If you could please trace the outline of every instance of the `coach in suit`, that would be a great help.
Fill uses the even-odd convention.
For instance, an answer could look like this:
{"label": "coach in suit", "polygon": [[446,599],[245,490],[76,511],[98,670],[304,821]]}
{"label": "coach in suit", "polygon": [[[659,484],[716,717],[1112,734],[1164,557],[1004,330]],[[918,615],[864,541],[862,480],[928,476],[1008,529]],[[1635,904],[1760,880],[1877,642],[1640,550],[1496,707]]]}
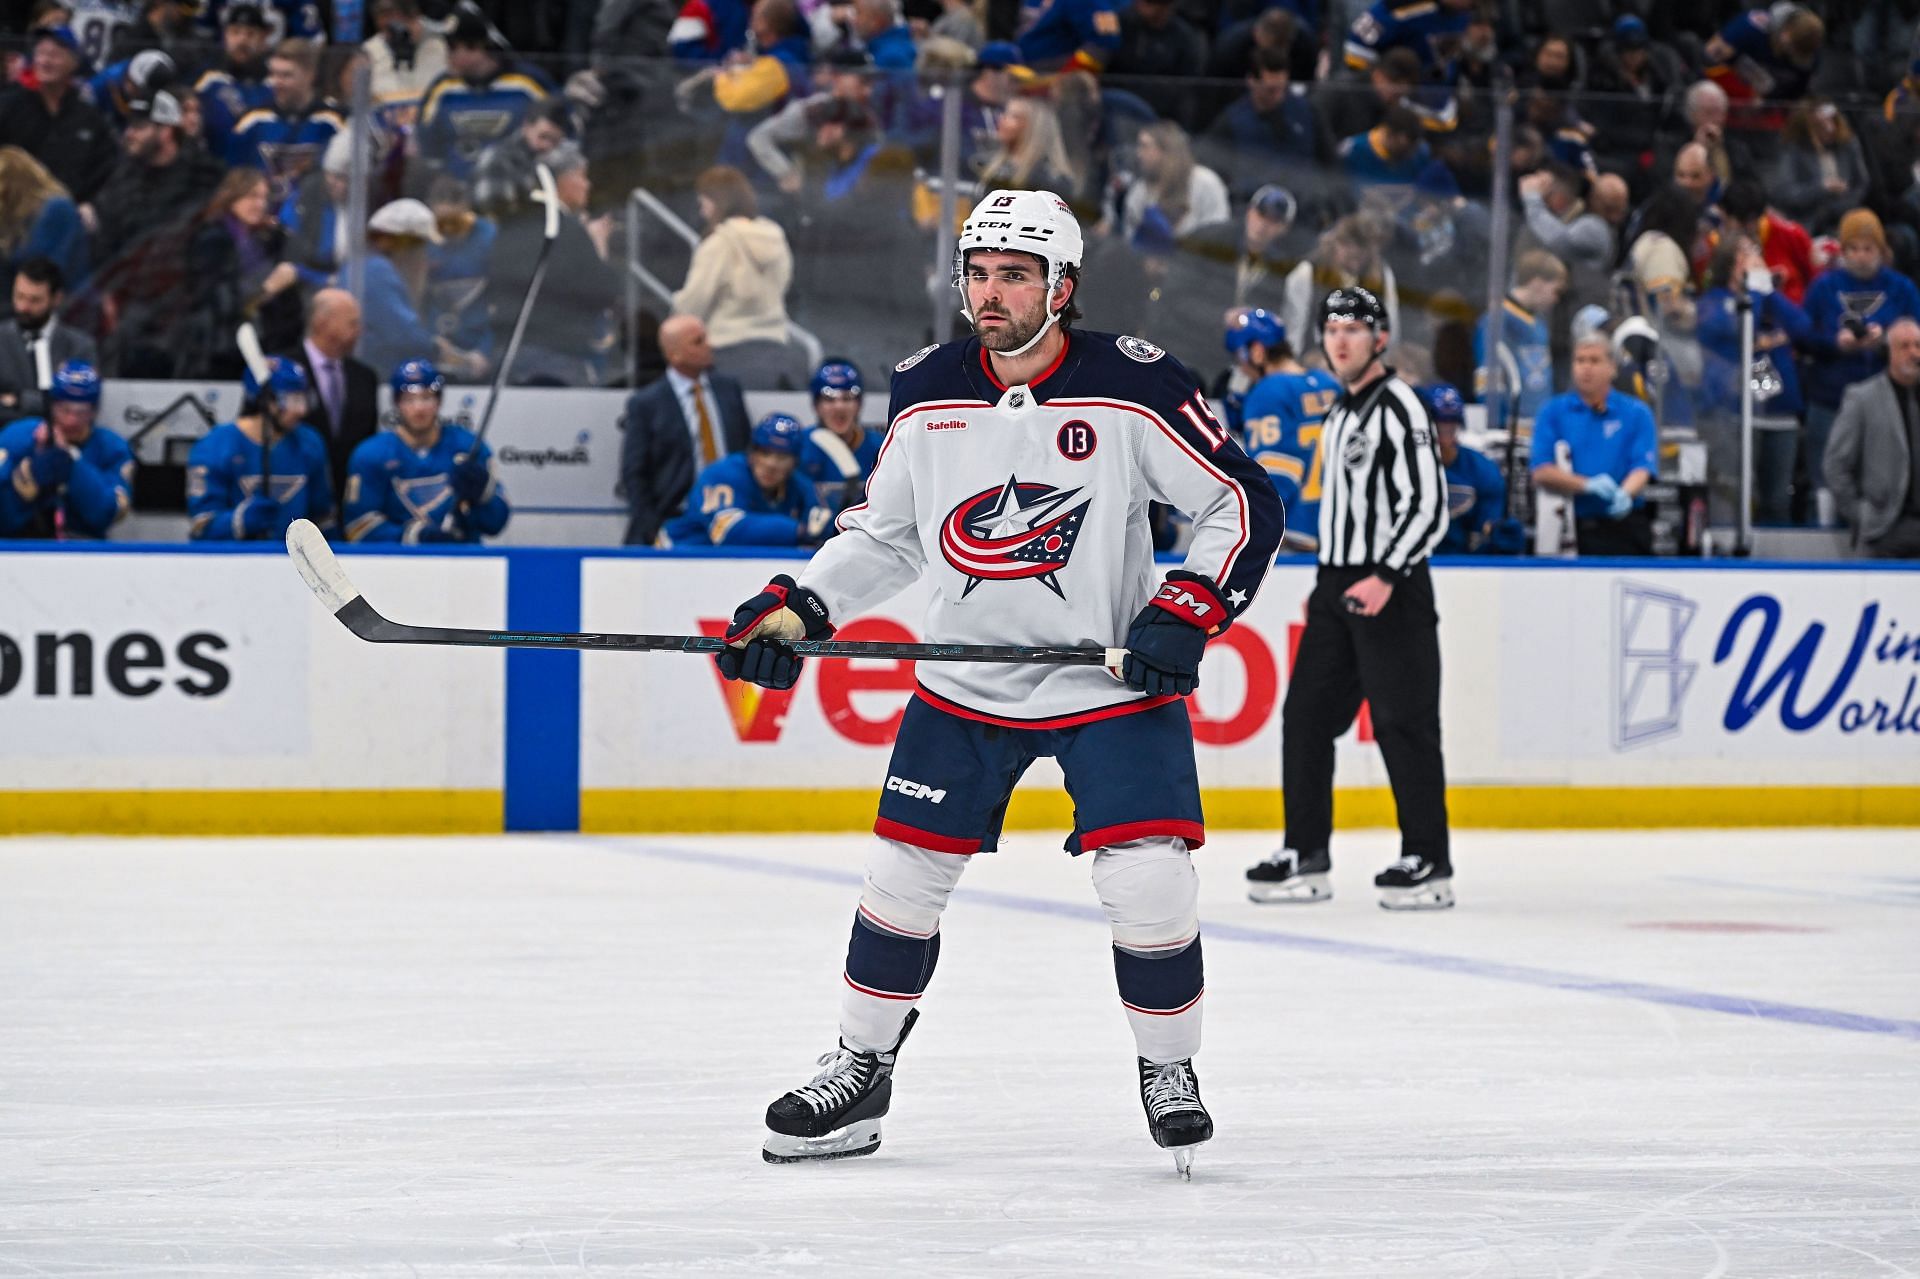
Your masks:
{"label": "coach in suit", "polygon": [[735,379],[712,373],[713,355],[704,324],[694,316],[674,316],[660,325],[659,340],[668,369],[662,377],[635,392],[627,402],[622,422],[621,488],[631,516],[624,541],[630,545],[651,545],[665,521],[681,511],[699,469],[723,457],[746,449],[751,429],[741,387]]}
{"label": "coach in suit", "polygon": [[1824,471],[1838,510],[1852,529],[1855,548],[1878,558],[1920,558],[1920,323],[1905,317],[1890,322],[1885,333],[1888,366],[1881,374],[1848,386],[1825,448]]}
{"label": "coach in suit", "polygon": [[98,365],[95,341],[83,332],[61,324],[56,316],[64,298],[64,280],[59,267],[49,259],[37,256],[22,264],[12,283],[13,318],[0,324],[0,423],[20,418],[45,416],[40,351],[44,346],[47,375],[70,359]]}
{"label": "coach in suit", "polygon": [[350,293],[340,288],[326,288],[315,293],[310,304],[307,332],[299,348],[280,353],[300,365],[307,375],[312,390],[306,422],[320,432],[327,442],[335,494],[344,494],[349,460],[355,447],[379,430],[378,388],[380,379],[392,370],[377,370],[352,356],[362,331],[361,309]]}

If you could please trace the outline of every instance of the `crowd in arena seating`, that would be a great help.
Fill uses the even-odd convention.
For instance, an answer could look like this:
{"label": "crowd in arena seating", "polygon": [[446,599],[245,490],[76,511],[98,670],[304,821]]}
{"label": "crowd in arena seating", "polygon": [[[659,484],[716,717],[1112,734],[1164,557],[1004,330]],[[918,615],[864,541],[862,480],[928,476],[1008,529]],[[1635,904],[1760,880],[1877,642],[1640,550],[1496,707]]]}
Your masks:
{"label": "crowd in arena seating", "polygon": [[[232,335],[245,323],[298,367],[330,483],[345,503],[354,451],[375,435],[370,388],[424,360],[409,388],[491,379],[542,251],[536,165],[553,174],[563,213],[510,385],[638,387],[624,414],[630,541],[653,541],[701,504],[700,471],[735,453],[790,453],[805,480],[807,439],[747,421],[737,391],[813,389],[826,418],[818,371],[829,356],[871,379],[916,346],[955,335],[937,324],[947,117],[958,106],[958,207],[995,186],[1057,191],[1088,227],[1084,323],[1148,337],[1203,374],[1237,422],[1263,376],[1316,365],[1315,302],[1332,286],[1365,282],[1390,310],[1397,364],[1442,404],[1481,402],[1489,427],[1533,433],[1534,481],[1571,497],[1582,519],[1639,518],[1644,482],[1612,477],[1631,504],[1539,451],[1538,421],[1583,392],[1579,353],[1606,354],[1617,392],[1707,442],[1716,517],[1738,499],[1742,392],[1752,390],[1754,516],[1769,524],[1847,524],[1880,553],[1920,552],[1920,460],[1898,494],[1862,494],[1858,398],[1885,396],[1907,416],[1888,448],[1920,459],[1895,333],[1920,310],[1920,56],[1910,15],[1892,1],[1659,6],[1640,0],[574,0],[372,0],[355,30],[340,30],[331,6],[278,0],[38,0],[0,5],[11,38],[0,104],[1,422],[43,419],[58,369],[73,361],[104,377],[239,380],[249,375]],[[665,235],[630,244],[621,211],[641,187],[695,228],[690,252]],[[1486,476],[1472,465],[1455,495],[1473,549],[1511,549],[1512,532],[1475,519]],[[1235,323],[1258,310],[1261,359],[1232,348]],[[736,541],[762,525],[740,517],[686,535]],[[630,261],[666,286],[628,305]],[[371,195],[359,226],[349,197],[358,158]],[[819,532],[810,508],[790,516],[800,542]],[[355,102],[372,147],[353,155]]]}

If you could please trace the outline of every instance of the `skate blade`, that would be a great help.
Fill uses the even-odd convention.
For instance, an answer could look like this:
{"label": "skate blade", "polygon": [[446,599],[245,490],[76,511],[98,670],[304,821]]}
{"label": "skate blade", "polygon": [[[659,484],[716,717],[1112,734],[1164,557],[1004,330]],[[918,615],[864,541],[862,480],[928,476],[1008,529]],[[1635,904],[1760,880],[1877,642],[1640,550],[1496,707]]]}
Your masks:
{"label": "skate blade", "polygon": [[1383,909],[1401,911],[1438,910],[1452,908],[1455,904],[1455,898],[1449,882],[1441,881],[1404,889],[1386,888],[1381,890],[1380,905]]}
{"label": "skate blade", "polygon": [[1308,874],[1280,883],[1268,883],[1248,882],[1248,896],[1252,902],[1264,904],[1273,903],[1307,903],[1331,899],[1332,891],[1328,874]]}
{"label": "skate blade", "polygon": [[1172,1152],[1173,1160],[1177,1172],[1184,1180],[1191,1181],[1194,1156],[1196,1150],[1195,1146],[1175,1147]]}
{"label": "skate blade", "polygon": [[877,1118],[856,1123],[817,1138],[805,1138],[769,1132],[761,1153],[765,1162],[781,1164],[856,1157],[873,1153],[879,1147],[881,1138],[880,1122]]}

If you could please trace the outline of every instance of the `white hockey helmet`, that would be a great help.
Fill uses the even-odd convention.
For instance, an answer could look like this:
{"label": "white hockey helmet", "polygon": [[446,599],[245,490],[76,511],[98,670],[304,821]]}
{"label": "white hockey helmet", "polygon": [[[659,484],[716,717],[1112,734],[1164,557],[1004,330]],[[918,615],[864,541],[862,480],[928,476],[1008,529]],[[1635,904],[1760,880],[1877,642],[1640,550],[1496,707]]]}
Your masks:
{"label": "white hockey helmet", "polygon": [[961,294],[961,309],[971,323],[973,318],[966,298],[965,269],[969,252],[982,249],[1038,255],[1047,265],[1048,316],[1032,339],[1010,355],[1019,356],[1036,344],[1058,317],[1049,303],[1070,268],[1077,268],[1081,262],[1084,244],[1081,226],[1067,203],[1054,192],[998,189],[990,192],[978,202],[963,224],[956,246],[952,269],[952,283]]}

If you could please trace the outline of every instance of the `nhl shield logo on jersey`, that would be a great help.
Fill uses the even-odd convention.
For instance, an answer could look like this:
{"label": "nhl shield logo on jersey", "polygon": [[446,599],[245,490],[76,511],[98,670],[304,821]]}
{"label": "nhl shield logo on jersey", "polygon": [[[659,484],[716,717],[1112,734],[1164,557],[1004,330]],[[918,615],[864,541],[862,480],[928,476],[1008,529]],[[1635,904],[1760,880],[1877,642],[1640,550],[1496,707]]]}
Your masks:
{"label": "nhl shield logo on jersey", "polygon": [[1163,349],[1143,339],[1132,336],[1123,336],[1117,340],[1116,345],[1123,354],[1138,362],[1149,363],[1162,359],[1166,353]]}
{"label": "nhl shield logo on jersey", "polygon": [[921,362],[939,346],[935,343],[924,347],[901,361],[894,366],[895,372],[905,372],[911,369]]}
{"label": "nhl shield logo on jersey", "polygon": [[1066,567],[1083,524],[1090,497],[1069,508],[1068,504],[1083,493],[1083,489],[1062,490],[1043,483],[1023,483],[1011,475],[1005,483],[958,502],[943,522],[940,539],[942,554],[950,565],[968,578],[962,599],[983,581],[1036,579],[1056,595],[1065,598],[1056,575]]}

